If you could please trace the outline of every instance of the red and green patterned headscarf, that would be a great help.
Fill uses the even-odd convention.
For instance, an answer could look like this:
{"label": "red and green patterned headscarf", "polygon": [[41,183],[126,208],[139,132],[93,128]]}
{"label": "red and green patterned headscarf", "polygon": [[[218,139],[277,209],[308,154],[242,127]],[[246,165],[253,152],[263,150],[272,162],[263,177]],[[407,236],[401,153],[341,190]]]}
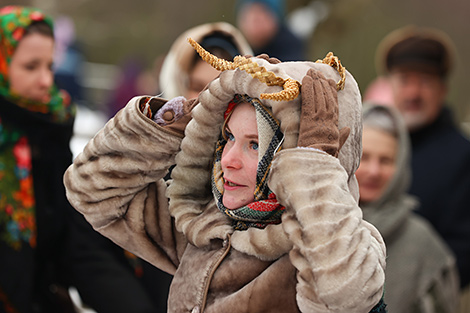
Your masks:
{"label": "red and green patterned headscarf", "polygon": [[[25,131],[9,123],[0,116],[0,240],[16,250],[34,248],[36,244],[36,200],[33,186],[32,163],[32,153],[28,136]],[[46,118],[51,121],[58,124],[65,123],[73,118],[74,106],[72,106],[66,93],[58,91],[56,87],[52,87],[49,94],[51,99],[47,102],[42,102],[25,99],[11,92],[9,84],[9,66],[13,55],[28,26],[37,21],[43,21],[52,28],[52,20],[36,9],[14,6],[0,7],[0,97],[6,99],[13,104]],[[0,105],[7,105],[3,100]]]}
{"label": "red and green patterned headscarf", "polygon": [[53,20],[37,9],[13,5],[4,7],[0,9],[0,95],[20,106],[31,111],[52,114],[54,120],[61,122],[67,120],[72,117],[74,112],[70,102],[70,98],[66,92],[58,90],[56,86],[52,87],[49,93],[50,97],[48,102],[41,102],[23,98],[15,94],[10,89],[9,78],[9,66],[13,55],[28,26],[35,22],[43,21],[53,29]]}

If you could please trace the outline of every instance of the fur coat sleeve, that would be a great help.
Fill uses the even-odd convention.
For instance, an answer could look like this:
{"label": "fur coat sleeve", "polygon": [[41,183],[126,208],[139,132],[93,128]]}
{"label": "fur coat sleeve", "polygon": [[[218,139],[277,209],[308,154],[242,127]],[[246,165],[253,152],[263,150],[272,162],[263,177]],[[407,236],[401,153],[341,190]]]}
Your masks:
{"label": "fur coat sleeve", "polygon": [[302,148],[295,148],[280,151],[274,159],[269,184],[278,199],[287,209],[282,218],[283,228],[293,245],[290,255],[291,262],[297,269],[297,302],[301,312],[368,312],[380,301],[383,291],[385,260],[385,245],[381,236],[377,229],[362,219],[362,212],[357,203],[351,195],[347,183],[347,174],[338,159],[320,151]]}
{"label": "fur coat sleeve", "polygon": [[83,151],[65,173],[64,181],[67,191],[67,196],[71,204],[84,215],[93,228],[119,245],[170,274],[174,274],[186,243],[183,235],[175,230],[173,221],[168,210],[168,200],[165,194],[166,184],[163,178],[174,161],[175,154],[179,151],[181,137],[159,126],[142,114],[139,108],[139,98],[135,97],[87,144]]}

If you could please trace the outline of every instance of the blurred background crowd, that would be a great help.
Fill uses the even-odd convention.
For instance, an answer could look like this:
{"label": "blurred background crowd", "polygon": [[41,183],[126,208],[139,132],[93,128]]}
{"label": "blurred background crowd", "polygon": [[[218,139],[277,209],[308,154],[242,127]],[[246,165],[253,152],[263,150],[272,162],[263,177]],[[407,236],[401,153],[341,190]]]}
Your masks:
{"label": "blurred background crowd", "polygon": [[[110,92],[114,89],[120,73],[126,69],[140,78],[139,92],[151,92],[158,80],[155,72],[176,37],[189,28],[203,23],[224,21],[236,25],[236,0],[200,0],[196,4],[181,0],[168,1],[86,0],[69,1],[55,0],[15,0],[14,4],[36,6],[54,17],[67,16],[73,23],[76,42],[86,61],[81,68],[83,75],[80,82],[85,89],[87,103],[94,108],[103,109]],[[450,36],[456,44],[458,54],[455,68],[450,78],[449,103],[456,111],[456,116],[465,128],[470,120],[470,96],[467,91],[467,74],[470,69],[470,60],[464,56],[470,55],[470,41],[463,39],[468,37],[468,14],[470,7],[469,1],[451,0],[446,1],[434,0],[288,0],[285,5],[286,21],[291,28],[305,43],[305,57],[312,61],[325,56],[329,50],[339,56],[346,68],[354,74],[362,92],[377,75],[374,58],[377,46],[381,39],[393,29],[409,24],[439,28]],[[1,0],[0,5],[11,4],[6,0]]]}

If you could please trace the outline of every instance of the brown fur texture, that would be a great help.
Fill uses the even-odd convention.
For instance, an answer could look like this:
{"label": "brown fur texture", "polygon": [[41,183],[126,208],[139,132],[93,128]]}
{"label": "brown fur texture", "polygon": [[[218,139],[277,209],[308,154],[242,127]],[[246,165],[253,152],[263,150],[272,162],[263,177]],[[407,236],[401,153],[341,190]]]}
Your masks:
{"label": "brown fur texture", "polygon": [[[214,147],[222,126],[224,110],[235,94],[246,94],[252,97],[279,91],[281,87],[268,87],[239,69],[222,72],[199,97],[183,139],[153,123],[138,111],[139,98],[134,98],[89,144],[66,173],[64,179],[69,200],[97,230],[132,252],[174,275],[169,301],[169,312],[188,312],[194,309],[200,312],[368,312],[381,299],[384,279],[385,247],[379,232],[363,219],[357,203],[357,183],[354,176],[361,154],[361,99],[355,79],[347,72],[345,90],[338,92],[340,128],[349,127],[351,132],[337,159],[321,151],[296,147],[298,139],[301,96],[289,102],[263,101],[279,120],[285,137],[282,151],[275,155],[268,184],[286,208],[281,224],[261,229],[251,228],[246,231],[234,231],[228,218],[217,209],[210,186]],[[321,71],[326,78],[338,80],[339,74],[328,65],[305,62],[272,63],[262,58],[253,59],[280,77],[301,81],[310,68]],[[168,167],[176,162],[168,189],[162,179]]]}

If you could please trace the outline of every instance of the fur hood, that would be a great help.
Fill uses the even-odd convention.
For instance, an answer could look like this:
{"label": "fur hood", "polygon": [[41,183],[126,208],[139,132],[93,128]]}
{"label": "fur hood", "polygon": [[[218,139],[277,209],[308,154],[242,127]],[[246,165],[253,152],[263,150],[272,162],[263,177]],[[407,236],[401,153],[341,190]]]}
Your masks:
{"label": "fur hood", "polygon": [[248,43],[239,30],[230,24],[222,22],[203,24],[189,29],[180,35],[174,42],[164,60],[159,77],[159,87],[163,97],[169,99],[186,94],[188,82],[188,73],[190,69],[192,61],[197,54],[187,41],[189,36],[200,43],[206,37],[214,33],[221,33],[232,39],[241,55],[254,55]]}
{"label": "fur hood", "polygon": [[[224,71],[199,95],[198,102],[192,113],[193,118],[186,128],[185,135],[181,145],[181,150],[176,157],[176,166],[173,172],[173,180],[166,195],[170,198],[170,213],[175,217],[177,230],[182,231],[191,243],[197,246],[205,246],[212,238],[224,238],[233,231],[228,221],[217,223],[212,218],[208,219],[206,210],[214,200],[211,189],[211,174],[215,145],[219,137],[224,119],[224,114],[230,100],[237,94],[244,94],[257,99],[263,93],[273,93],[282,90],[277,86],[269,86],[259,81],[243,70],[238,69]],[[351,131],[348,139],[340,151],[339,159],[348,176],[349,191],[357,202],[358,198],[358,187],[354,174],[360,161],[362,128],[361,98],[358,86],[352,75],[346,71],[345,88],[338,92],[339,114],[339,128],[350,127]],[[233,246],[242,251],[266,259],[274,259],[291,249],[291,244],[281,229],[282,225],[270,225],[263,233],[256,229],[235,233],[232,237]],[[282,150],[296,147],[298,138],[302,93],[296,99],[289,101],[262,100],[263,104],[269,108],[280,122],[281,128],[285,136]],[[272,63],[263,57],[251,58],[259,65],[285,79],[292,78],[300,83],[310,68],[318,70],[327,78],[339,81],[341,76],[334,68],[326,64],[310,62],[296,62]],[[211,222],[210,234],[202,230]],[[276,236],[277,240],[273,240],[272,236]]]}

